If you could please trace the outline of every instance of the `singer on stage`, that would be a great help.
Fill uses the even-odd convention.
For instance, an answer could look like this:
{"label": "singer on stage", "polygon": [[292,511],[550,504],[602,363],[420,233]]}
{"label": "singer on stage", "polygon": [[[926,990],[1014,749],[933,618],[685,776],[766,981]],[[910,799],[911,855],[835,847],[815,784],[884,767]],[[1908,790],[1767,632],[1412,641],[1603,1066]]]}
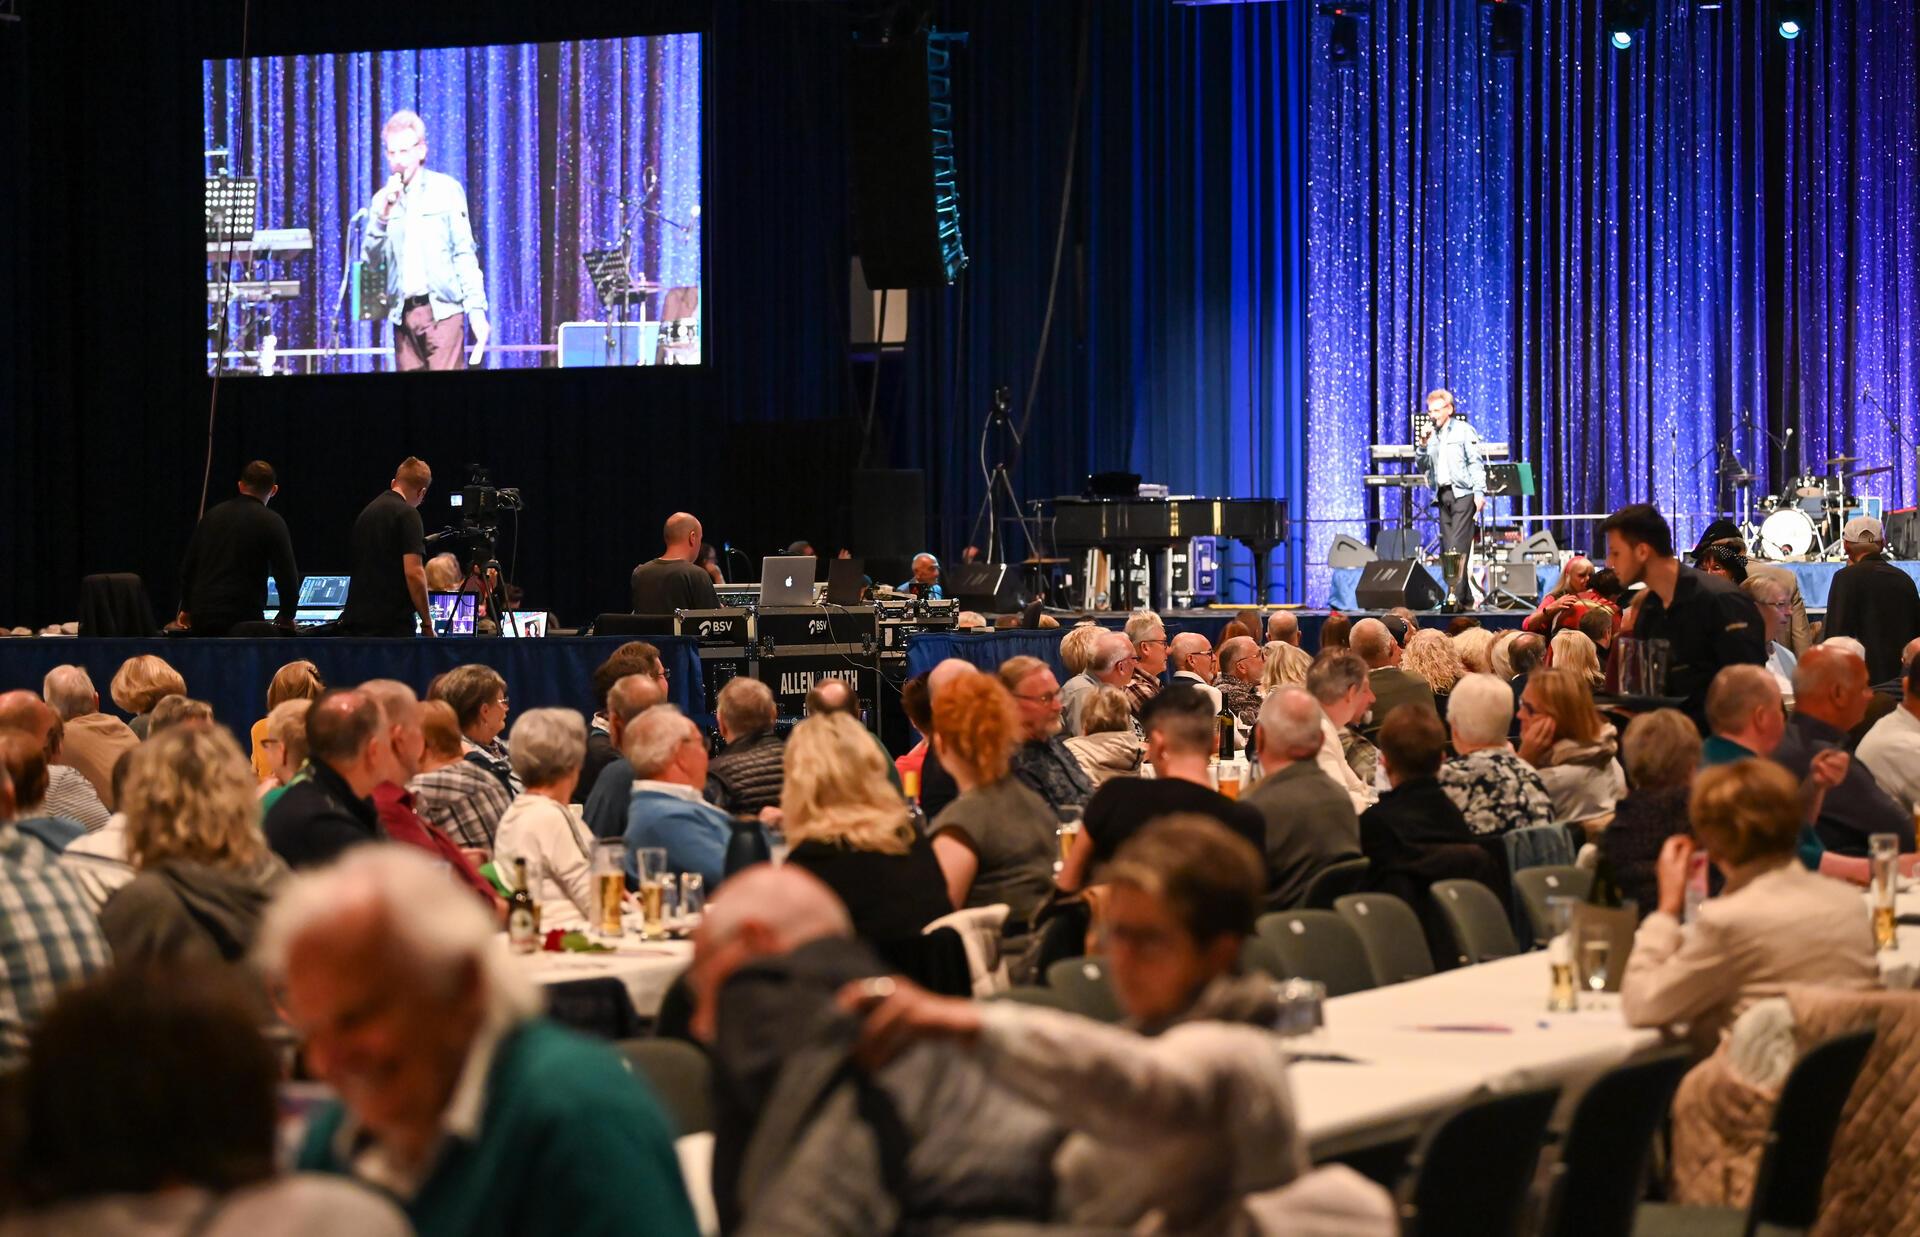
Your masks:
{"label": "singer on stage", "polygon": [[1448,587],[1460,595],[1460,579],[1464,577],[1473,538],[1475,520],[1485,503],[1485,469],[1478,447],[1482,440],[1475,428],[1455,415],[1455,399],[1448,389],[1436,389],[1427,396],[1426,403],[1432,425],[1419,444],[1415,464],[1423,469],[1439,508],[1442,554],[1460,554],[1459,576],[1449,576]]}
{"label": "singer on stage", "polygon": [[[385,156],[392,176],[370,204],[362,256],[367,262],[384,264],[396,366],[401,371],[460,369],[480,363],[490,334],[485,287],[475,250],[464,190],[454,177],[425,168],[427,144],[425,124],[418,114],[404,109],[393,114],[382,129]],[[466,348],[466,330],[470,324],[475,342],[469,358]]]}

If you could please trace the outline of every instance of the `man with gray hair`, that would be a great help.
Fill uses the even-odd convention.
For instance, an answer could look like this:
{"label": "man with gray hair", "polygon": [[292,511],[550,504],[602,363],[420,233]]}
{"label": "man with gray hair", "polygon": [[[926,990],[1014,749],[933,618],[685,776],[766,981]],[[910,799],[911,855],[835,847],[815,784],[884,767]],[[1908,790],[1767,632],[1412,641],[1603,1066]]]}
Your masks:
{"label": "man with gray hair", "polygon": [[1265,822],[1265,849],[1270,885],[1269,908],[1279,909],[1300,905],[1313,878],[1331,864],[1361,857],[1358,820],[1348,793],[1320,768],[1317,758],[1325,742],[1322,710],[1312,695],[1302,688],[1290,686],[1277,689],[1262,703],[1253,745],[1264,776],[1241,800],[1259,811]]}
{"label": "man with gray hair", "polygon": [[709,763],[705,740],[698,727],[674,705],[662,704],[641,713],[625,730],[625,751],[635,776],[624,837],[628,845],[629,875],[634,875],[635,851],[643,847],[664,848],[669,869],[675,873],[692,872],[702,877],[709,892],[719,885],[725,874],[726,855],[735,825],[729,816],[703,799]]}
{"label": "man with gray hair", "polygon": [[1249,636],[1234,636],[1223,643],[1218,650],[1219,673],[1213,684],[1222,694],[1224,708],[1232,713],[1238,726],[1239,735],[1243,741],[1257,722],[1261,702],[1259,687],[1265,660],[1257,643]]}
{"label": "man with gray hair", "polygon": [[1169,657],[1169,647],[1164,624],[1158,615],[1147,610],[1133,612],[1126,623],[1124,631],[1133,646],[1137,658],[1129,681],[1123,689],[1128,698],[1130,710],[1137,719],[1145,705],[1160,692]]}
{"label": "man with gray hair", "polygon": [[1351,650],[1340,649],[1320,654],[1309,671],[1306,688],[1320,706],[1323,745],[1314,759],[1329,778],[1346,791],[1357,817],[1377,801],[1377,793],[1357,775],[1344,756],[1342,733],[1365,715],[1375,702],[1366,662]]}
{"label": "man with gray hair", "polygon": [[85,667],[75,664],[56,666],[43,678],[42,694],[47,705],[51,707],[64,725],[60,764],[77,770],[92,786],[106,808],[115,808],[111,772],[120,755],[138,745],[139,738],[125,722],[99,710],[99,695]]}
{"label": "man with gray hair", "polygon": [[1349,635],[1349,649],[1363,659],[1369,668],[1370,686],[1375,698],[1371,719],[1362,729],[1370,741],[1377,733],[1380,723],[1392,709],[1406,703],[1416,703],[1434,707],[1434,696],[1431,688],[1424,679],[1401,668],[1403,649],[1383,621],[1368,617],[1355,623]]}
{"label": "man with gray hair", "polygon": [[695,997],[694,1034],[708,1045],[717,1080],[712,1183],[721,1231],[745,1233],[883,1233],[901,1231],[907,1216],[1044,1221],[1052,1195],[1051,1155],[1061,1136],[1049,1116],[994,1084],[968,1053],[950,1044],[919,1044],[872,1071],[856,1068],[851,1055],[860,1027],[839,999],[850,984],[864,984],[875,994],[893,990],[887,967],[853,936],[846,910],[820,880],[792,866],[757,865],[740,873],[712,903],[694,937],[695,957],[687,979]]}
{"label": "man with gray hair", "polygon": [[1492,674],[1477,673],[1462,677],[1450,695],[1447,719],[1456,756],[1441,766],[1439,784],[1464,817],[1470,830],[1477,835],[1496,835],[1520,828],[1554,823],[1552,800],[1539,774],[1516,754],[1507,739],[1514,710],[1510,687]]}
{"label": "man with gray hair", "polygon": [[392,742],[378,701],[358,689],[333,688],[316,697],[307,714],[309,776],[289,785],[267,814],[262,828],[272,849],[295,870],[330,863],[348,849],[383,837],[371,795],[393,768]]}
{"label": "man with gray hair", "polygon": [[1223,696],[1211,683],[1218,664],[1210,641],[1205,636],[1192,632],[1186,632],[1173,637],[1169,644],[1169,663],[1172,668],[1174,681],[1189,683],[1210,697],[1216,715],[1223,708]]}
{"label": "man with gray hair", "polygon": [[389,840],[423,850],[432,858],[448,865],[449,870],[481,899],[490,913],[504,912],[504,904],[477,868],[489,858],[483,850],[465,850],[420,815],[407,783],[420,772],[426,744],[418,697],[407,684],[391,679],[375,679],[360,685],[359,690],[379,705],[388,741],[377,749],[382,761],[380,780],[370,795],[382,830]]}
{"label": "man with gray hair", "polygon": [[1069,679],[1061,688],[1063,735],[1070,737],[1082,734],[1081,712],[1097,688],[1103,684],[1125,691],[1133,676],[1138,657],[1132,641],[1122,632],[1105,631],[1095,641],[1087,670]]}
{"label": "man with gray hair", "polygon": [[666,1121],[652,1097],[610,1048],[540,1017],[541,998],[524,972],[496,942],[494,923],[435,864],[410,849],[385,845],[358,848],[333,865],[290,881],[262,920],[256,956],[313,1073],[338,1095],[315,1111],[296,1161],[298,1169],[350,1177],[395,1198],[419,1233],[516,1234],[549,1237],[629,1232],[640,1215],[648,1231],[688,1237],[697,1231]]}
{"label": "man with gray hair", "polygon": [[[602,767],[584,806],[584,820],[593,836],[601,838],[622,837],[625,831],[634,776],[632,767],[623,751],[616,759]],[[627,728],[638,715],[665,700],[662,680],[650,674],[635,673],[618,678],[607,692],[606,713],[609,737],[617,747],[622,747]]]}
{"label": "man with gray hair", "polygon": [[778,806],[784,784],[783,760],[785,748],[783,738],[775,732],[777,712],[772,690],[758,678],[741,675],[730,679],[719,691],[715,709],[720,736],[726,747],[710,761],[706,785],[706,798],[733,816],[756,816],[765,809]]}

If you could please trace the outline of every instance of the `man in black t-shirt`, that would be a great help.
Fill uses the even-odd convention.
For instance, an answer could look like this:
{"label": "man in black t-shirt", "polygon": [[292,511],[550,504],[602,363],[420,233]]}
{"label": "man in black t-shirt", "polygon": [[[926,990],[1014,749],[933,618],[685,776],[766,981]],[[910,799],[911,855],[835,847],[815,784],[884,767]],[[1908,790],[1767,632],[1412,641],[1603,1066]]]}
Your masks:
{"label": "man in black t-shirt", "polygon": [[287,526],[267,505],[278,489],[274,471],[268,463],[256,460],[245,466],[238,482],[238,495],[208,510],[194,530],[181,571],[181,606],[174,625],[202,636],[225,636],[237,623],[261,621],[266,601],[266,578],[270,571],[278,591],[279,609],[275,621],[288,630],[292,629],[300,583]]}
{"label": "man in black t-shirt", "polygon": [[1059,877],[1062,888],[1073,890],[1098,881],[1097,867],[1111,859],[1123,843],[1154,820],[1166,815],[1195,813],[1215,819],[1265,853],[1265,818],[1254,807],[1231,800],[1208,786],[1209,759],[1213,751],[1216,721],[1211,699],[1191,683],[1175,682],[1146,705],[1139,719],[1145,733],[1145,760],[1154,767],[1154,778],[1117,777],[1103,784],[1087,804],[1083,817],[1084,839]]}
{"label": "man in black t-shirt", "polygon": [[414,617],[419,615],[421,635],[434,636],[426,584],[424,531],[418,509],[431,483],[431,470],[422,460],[409,456],[398,468],[388,490],[371,501],[357,517],[351,536],[351,582],[340,625],[347,634],[362,636],[405,636],[414,634]]}
{"label": "man in black t-shirt", "polygon": [[634,614],[666,615],[681,609],[715,609],[719,604],[712,578],[696,561],[702,544],[702,528],[698,518],[681,511],[670,516],[663,530],[664,552],[660,557],[636,567],[631,576],[631,594]]}

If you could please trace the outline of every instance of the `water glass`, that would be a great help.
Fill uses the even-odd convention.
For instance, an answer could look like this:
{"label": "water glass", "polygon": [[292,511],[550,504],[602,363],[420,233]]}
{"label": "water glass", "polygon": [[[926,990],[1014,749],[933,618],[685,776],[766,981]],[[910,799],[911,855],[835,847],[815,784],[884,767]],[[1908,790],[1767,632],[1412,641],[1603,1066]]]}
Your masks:
{"label": "water glass", "polygon": [[664,913],[665,885],[669,877],[666,849],[662,848],[637,848],[634,852],[636,874],[638,878],[644,933],[647,939],[657,940],[665,938]]}
{"label": "water glass", "polygon": [[1605,992],[1608,986],[1612,937],[1610,926],[1603,923],[1588,923],[1580,934],[1580,966],[1586,989],[1596,995]]}
{"label": "water glass", "polygon": [[1324,1027],[1325,985],[1318,981],[1295,978],[1276,985],[1279,1004],[1278,1022],[1274,1029],[1281,1035],[1289,1038],[1308,1035]]}
{"label": "water glass", "polygon": [[680,884],[680,912],[682,916],[690,919],[703,914],[705,901],[704,880],[700,873],[687,872],[682,874]]}
{"label": "water glass", "polygon": [[593,925],[601,935],[617,939],[622,933],[622,914],[626,889],[626,844],[622,838],[603,838],[593,841],[590,857],[594,894]]}

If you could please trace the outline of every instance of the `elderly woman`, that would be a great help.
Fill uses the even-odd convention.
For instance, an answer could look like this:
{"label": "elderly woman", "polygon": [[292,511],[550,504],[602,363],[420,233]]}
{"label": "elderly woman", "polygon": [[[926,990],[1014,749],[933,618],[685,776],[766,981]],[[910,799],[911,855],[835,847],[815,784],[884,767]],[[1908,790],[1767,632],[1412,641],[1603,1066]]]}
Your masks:
{"label": "elderly woman", "polygon": [[119,963],[245,963],[269,900],[287,874],[260,832],[254,784],[247,762],[224,728],[177,727],[140,746],[131,756],[124,789],[127,857],[138,874],[109,898],[101,911],[101,927]]}
{"label": "elderly woman", "polygon": [[258,751],[267,758],[268,777],[257,785],[263,816],[294,781],[304,775],[308,756],[306,717],[312,705],[312,699],[290,699],[276,706],[264,721],[264,731],[258,741]]}
{"label": "elderly woman", "polygon": [[1063,667],[1069,677],[1084,673],[1092,663],[1097,643],[1106,630],[1091,622],[1086,622],[1075,626],[1062,637],[1058,646],[1060,659]]}
{"label": "elderly woman", "polygon": [[1617,741],[1614,726],[1603,721],[1594,705],[1591,689],[1585,677],[1564,668],[1550,668],[1530,674],[1519,705],[1520,757],[1538,772],[1552,799],[1555,821],[1587,824],[1608,817],[1625,791],[1625,779],[1616,757]]}
{"label": "elderly woman", "polygon": [[132,715],[129,725],[136,735],[143,740],[147,737],[148,714],[160,700],[169,695],[184,695],[188,692],[185,680],[173,667],[157,655],[144,654],[127,659],[116,672],[110,683],[110,696],[117,707]]}
{"label": "elderly woman", "polygon": [[567,709],[533,709],[519,718],[512,731],[511,753],[515,774],[526,787],[501,816],[495,838],[495,871],[511,888],[516,880],[516,861],[526,860],[528,890],[541,906],[541,927],[578,928],[596,920],[591,871],[591,836],[568,806],[585,759],[586,725],[578,713]]}
{"label": "elderly woman", "polygon": [[1604,681],[1604,672],[1601,666],[1597,647],[1592,639],[1581,630],[1562,630],[1553,636],[1548,647],[1547,664],[1552,667],[1568,670],[1584,678],[1590,689],[1598,689]]}
{"label": "elderly woman", "polygon": [[1116,688],[1102,685],[1089,699],[1082,713],[1083,734],[1066,740],[1066,745],[1096,788],[1110,778],[1137,774],[1141,766],[1145,746],[1134,728],[1129,702],[1125,693]]}
{"label": "elderly woman", "polygon": [[509,705],[506,681],[490,667],[477,664],[463,664],[436,678],[429,689],[429,698],[443,700],[453,708],[463,739],[463,748],[467,757],[500,778],[515,795],[522,789],[518,776],[512,771],[508,745],[499,738],[506,730]]}
{"label": "elderly woman", "polygon": [[461,588],[464,576],[460,558],[451,552],[444,552],[427,560],[424,568],[429,591],[440,592],[452,592]]}
{"label": "elderly woman", "polygon": [[424,701],[419,713],[424,740],[419,772],[406,785],[415,798],[415,811],[465,849],[486,850],[493,848],[498,824],[516,794],[490,769],[465,758],[465,743],[454,709],[444,700]]}
{"label": "elderly woman", "polygon": [[1792,678],[1797,665],[1797,658],[1784,642],[1790,631],[1793,617],[1792,588],[1772,574],[1748,574],[1743,587],[1756,604],[1764,622],[1768,647],[1767,669],[1773,675],[1790,707],[1793,699]]}
{"label": "elderly woman", "polygon": [[1451,639],[1437,629],[1425,628],[1414,632],[1407,644],[1401,662],[1401,669],[1423,680],[1433,692],[1436,708],[1444,720],[1448,694],[1467,671]]}
{"label": "elderly woman", "polygon": [[266,696],[268,714],[253,725],[250,734],[252,764],[257,780],[268,785],[275,776],[273,763],[265,749],[270,715],[282,703],[300,700],[311,701],[322,693],[326,686],[313,662],[300,659],[280,667],[270,681]]}
{"label": "elderly woman", "polygon": [[1600,601],[1590,588],[1595,572],[1595,564],[1584,555],[1575,555],[1565,563],[1558,578],[1537,607],[1521,624],[1524,630],[1546,635],[1558,628],[1576,626],[1581,611]]}
{"label": "elderly woman", "polygon": [[1510,681],[1514,674],[1509,654],[1510,647],[1520,633],[1513,630],[1505,630],[1497,633],[1489,649],[1489,672],[1504,682]]}
{"label": "elderly woman", "polygon": [[[1053,886],[1053,865],[1058,853],[1055,812],[1043,799],[1009,774],[1011,753],[1020,733],[1014,703],[1004,687],[992,676],[971,674],[942,685],[934,699],[934,750],[961,793],[931,821],[932,845],[955,909],[1004,903],[1009,907],[1008,936],[1019,939]],[[1009,942],[1010,952],[1018,953],[1025,943]]]}
{"label": "elderly woman", "polygon": [[1634,901],[1645,916],[1657,901],[1656,863],[1668,838],[1689,833],[1688,800],[1693,778],[1701,758],[1702,742],[1695,724],[1678,710],[1662,709],[1636,717],[1627,728],[1622,740],[1625,768],[1633,790],[1619,800],[1613,819],[1604,832],[1603,847],[1623,896]]}
{"label": "elderly woman", "polygon": [[1447,720],[1456,757],[1441,766],[1439,782],[1475,834],[1490,835],[1554,822],[1552,801],[1539,775],[1514,752],[1507,739],[1514,708],[1511,686],[1490,674],[1471,674],[1462,679],[1453,690]]}
{"label": "elderly woman", "polygon": [[785,861],[818,876],[846,905],[858,937],[883,943],[910,937],[953,909],[945,878],[930,841],[916,829],[909,808],[885,776],[884,755],[859,722],[842,713],[811,717],[794,728],[784,748],[784,784],[780,800],[785,835],[792,848]]}
{"label": "elderly woman", "polygon": [[[1701,771],[1688,798],[1694,836],[1676,835],[1665,840],[1656,864],[1658,906],[1638,929],[1621,988],[1623,1010],[1630,1026],[1686,1025],[1697,1050],[1710,1052],[1722,1031],[1755,1000],[1778,994],[1786,984],[1805,983],[1831,988],[1868,989],[1880,984],[1871,931],[1857,889],[1808,871],[1795,857],[1802,816],[1800,789],[1790,774],[1767,760],[1747,759]],[[1696,838],[1726,880],[1724,893],[1703,903],[1683,934],[1680,921]]]}

